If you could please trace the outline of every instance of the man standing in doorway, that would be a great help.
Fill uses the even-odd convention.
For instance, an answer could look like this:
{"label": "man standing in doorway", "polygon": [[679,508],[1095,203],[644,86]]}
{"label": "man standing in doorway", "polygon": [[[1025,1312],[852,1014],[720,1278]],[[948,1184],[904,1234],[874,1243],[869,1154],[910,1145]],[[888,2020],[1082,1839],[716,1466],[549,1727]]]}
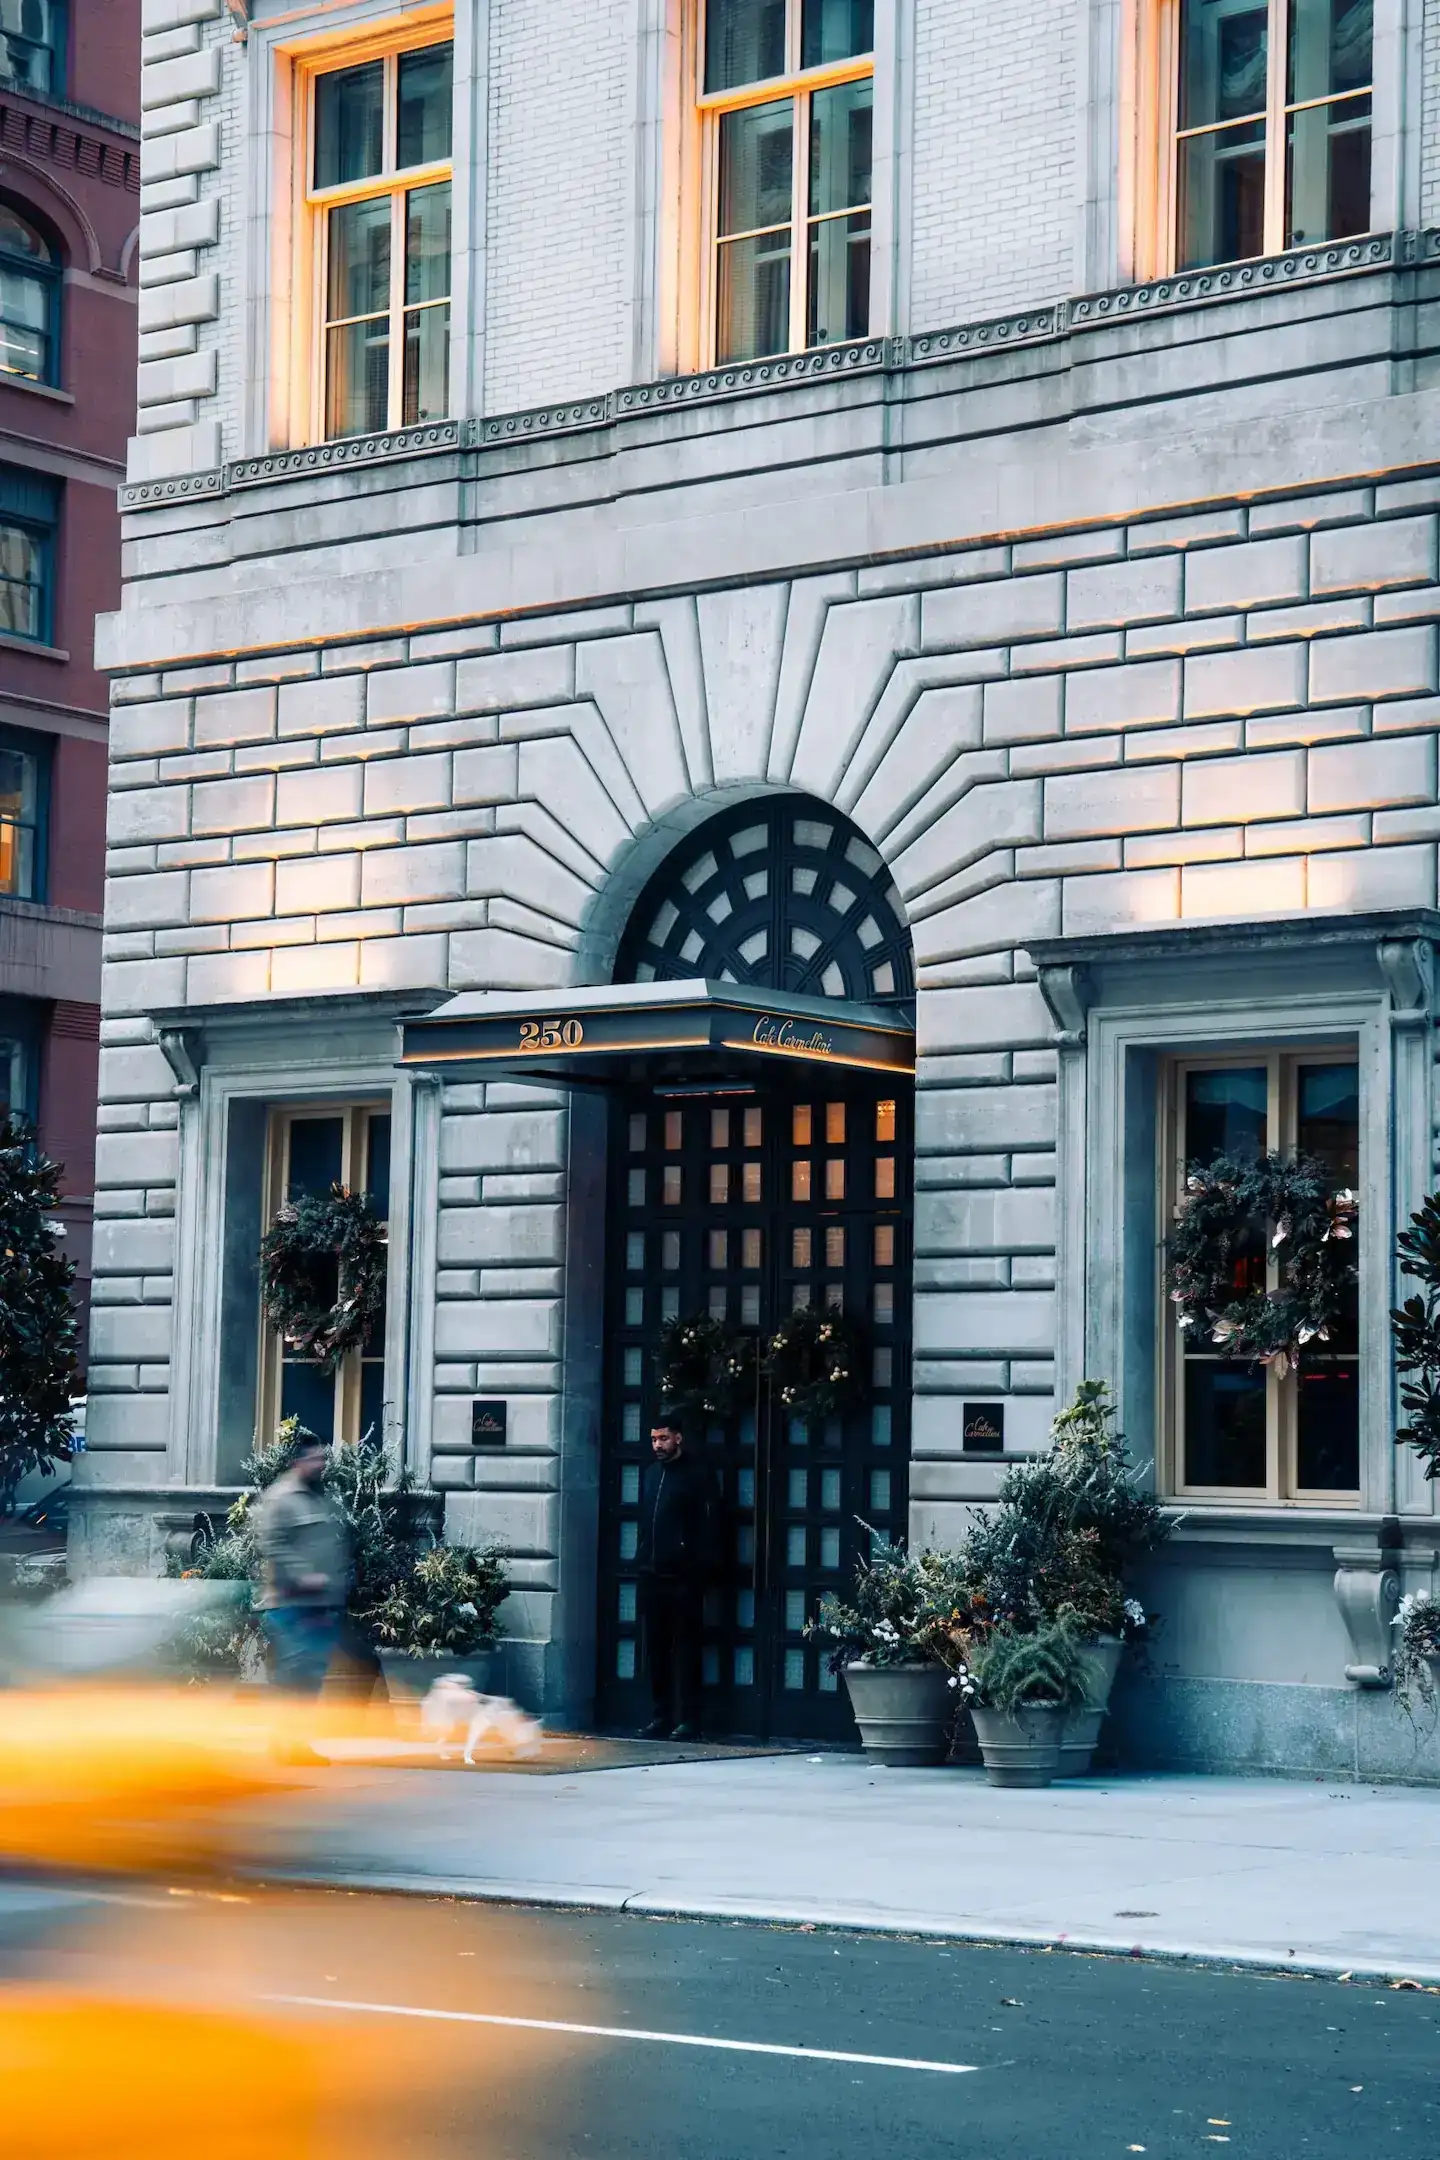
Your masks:
{"label": "man standing in doorway", "polygon": [[643,1736],[693,1741],[700,1733],[704,1587],[713,1562],[717,1510],[714,1478],[705,1462],[687,1451],[681,1428],[663,1418],[651,1430],[653,1457],[643,1480],[637,1557],[654,1716]]}
{"label": "man standing in doorway", "polygon": [[257,1537],[264,1568],[260,1602],[273,1651],[276,1684],[298,1695],[319,1694],[340,1641],[350,1583],[351,1561],[349,1532],[340,1509],[322,1488],[330,1451],[316,1436],[302,1431],[291,1466],[264,1493],[258,1509]]}

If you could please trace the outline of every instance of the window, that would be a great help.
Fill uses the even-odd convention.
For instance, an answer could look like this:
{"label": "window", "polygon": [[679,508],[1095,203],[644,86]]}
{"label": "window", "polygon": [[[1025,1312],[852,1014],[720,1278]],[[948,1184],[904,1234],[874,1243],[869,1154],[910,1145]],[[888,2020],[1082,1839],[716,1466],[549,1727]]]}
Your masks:
{"label": "window", "polygon": [[12,207],[0,201],[0,373],[51,385],[58,380],[57,318],[60,287],[58,258],[47,240]]}
{"label": "window", "polygon": [[41,832],[45,768],[38,749],[24,746],[17,739],[0,736],[0,895],[29,900],[41,898]]}
{"label": "window", "polygon": [[0,465],[0,633],[45,644],[51,641],[53,622],[53,573],[59,490],[48,478],[20,468]]}
{"label": "window", "polygon": [[4,1030],[4,1023],[0,1022],[0,1076],[0,1117],[33,1118],[31,1083],[33,1068],[29,1038],[23,1034]]}
{"label": "window", "polygon": [[704,0],[700,103],[705,126],[711,236],[709,277],[713,359],[718,366],[861,337],[869,332],[873,73],[873,0]]}
{"label": "window", "polygon": [[1179,0],[1179,42],[1174,128],[1175,268],[1196,268],[1365,233],[1370,228],[1373,0]]}
{"label": "window", "polygon": [[[1351,1501],[1359,1491],[1358,1298],[1334,1340],[1281,1381],[1268,1371],[1225,1359],[1213,1341],[1192,1339],[1170,1323],[1169,1361],[1174,1448],[1172,1483],[1177,1491],[1241,1499]],[[1170,1210],[1188,1164],[1225,1154],[1256,1155],[1267,1151],[1312,1155],[1324,1162],[1337,1187],[1359,1188],[1359,1069],[1352,1053],[1320,1051],[1295,1054],[1276,1052],[1181,1062],[1172,1068]],[[1236,1263],[1248,1287],[1275,1286],[1281,1264],[1257,1223],[1251,1250]]]}
{"label": "window", "polygon": [[62,95],[65,87],[64,54],[65,15],[63,0],[0,0],[0,82],[45,95]]}
{"label": "window", "polygon": [[[282,1203],[303,1193],[325,1195],[335,1183],[367,1193],[381,1218],[388,1217],[390,1173],[391,1117],[388,1105],[313,1105],[277,1110],[271,1114],[268,1179],[264,1219],[267,1226]],[[297,1355],[263,1322],[259,1431],[268,1436],[290,1415],[328,1442],[347,1443],[382,1425],[384,1405],[384,1319],[369,1340],[332,1375]]]}
{"label": "window", "polygon": [[316,279],[318,431],[329,440],[445,418],[449,407],[452,47],[447,41],[392,52],[314,76],[307,189]]}

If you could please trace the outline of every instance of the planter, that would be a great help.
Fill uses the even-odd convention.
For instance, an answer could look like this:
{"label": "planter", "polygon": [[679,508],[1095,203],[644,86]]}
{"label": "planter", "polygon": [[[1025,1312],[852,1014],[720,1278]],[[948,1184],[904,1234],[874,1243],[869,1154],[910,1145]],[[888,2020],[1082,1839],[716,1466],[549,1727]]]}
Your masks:
{"label": "planter", "polygon": [[972,1714],[988,1780],[992,1785],[1010,1788],[1036,1788],[1048,1786],[1057,1773],[1066,1714],[1057,1704],[1027,1703],[1013,1714],[974,1706]]}
{"label": "planter", "polygon": [[862,1660],[845,1665],[844,1673],[852,1707],[867,1757],[883,1765],[896,1767],[934,1765],[944,1761],[955,1698],[943,1669],[922,1663],[875,1667]]}
{"label": "planter", "polygon": [[485,1650],[464,1655],[428,1654],[412,1656],[392,1650],[380,1649],[378,1657],[389,1694],[396,1701],[423,1699],[437,1679],[450,1675],[464,1676],[479,1694],[491,1693],[491,1681],[496,1661],[492,1650]]}
{"label": "planter", "polygon": [[1062,1778],[1081,1777],[1089,1773],[1124,1645],[1118,1638],[1103,1638],[1080,1645],[1080,1655],[1085,1673],[1085,1705],[1068,1713],[1061,1743],[1058,1776]]}

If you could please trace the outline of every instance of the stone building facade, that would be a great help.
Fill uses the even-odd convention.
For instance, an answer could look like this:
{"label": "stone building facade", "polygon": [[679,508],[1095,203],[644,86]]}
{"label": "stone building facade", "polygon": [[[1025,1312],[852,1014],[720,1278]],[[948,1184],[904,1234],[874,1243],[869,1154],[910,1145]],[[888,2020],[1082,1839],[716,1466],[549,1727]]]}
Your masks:
{"label": "stone building facade", "polygon": [[[923,1543],[951,1540],[1084,1374],[1105,1377],[1180,1526],[1143,1588],[1166,1627],[1116,1720],[1126,1760],[1434,1776],[1388,1692],[1390,1613],[1436,1572],[1434,1492],[1395,1443],[1394,1234],[1434,1177],[1439,236],[1427,223],[1440,127],[1429,100],[1436,8],[1407,0],[1325,8],[1317,75],[1308,12],[1278,5],[737,6],[598,0],[569,19],[511,0],[414,7],[145,0],[140,424],[124,499],[127,589],[99,644],[114,686],[90,1448],[73,1516],[76,1565],[152,1569],[287,1406],[343,1437],[376,1420],[413,1471],[445,1492],[449,1534],[511,1546],[510,1682],[557,1716],[627,1716],[636,1686],[634,1500],[661,1318],[700,1310],[754,1329],[809,1300],[852,1313],[870,1360],[864,1409],[799,1431],[762,1398],[709,1433],[731,1529],[706,1650],[716,1725],[822,1735],[844,1726],[802,1622],[855,1559],[857,1516]],[[1183,1356],[1160,1282],[1178,1164],[1217,1140],[1323,1149],[1360,1192],[1356,1329],[1302,1386]],[[369,1189],[390,1220],[385,1339],[320,1395],[262,1328],[255,1247],[276,1204],[330,1174]],[[1269,164],[1231,123],[1257,95]],[[1285,182],[1274,143],[1318,128]]]}

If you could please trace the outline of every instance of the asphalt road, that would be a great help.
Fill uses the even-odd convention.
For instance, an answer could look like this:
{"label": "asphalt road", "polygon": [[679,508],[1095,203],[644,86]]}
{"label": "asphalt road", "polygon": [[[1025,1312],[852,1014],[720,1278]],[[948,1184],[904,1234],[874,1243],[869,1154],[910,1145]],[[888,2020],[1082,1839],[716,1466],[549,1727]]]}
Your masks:
{"label": "asphalt road", "polygon": [[[335,1893],[247,1897],[235,1905],[183,1896],[115,1913],[125,1944],[102,1932],[71,1951],[95,1979],[100,1961],[146,1987],[191,1971],[287,2001],[287,2017],[337,2005],[358,2051],[398,2029],[430,2051],[415,2068],[416,2150],[495,2160],[919,2160],[951,2152],[970,2160],[1096,2160],[1143,2151],[1158,2160],[1216,2152],[1288,2160],[1395,2153],[1422,2160],[1440,2150],[1440,1994],[1095,1957],[606,1915],[584,1915]],[[456,2111],[446,2071],[462,2072],[470,2094]]]}

